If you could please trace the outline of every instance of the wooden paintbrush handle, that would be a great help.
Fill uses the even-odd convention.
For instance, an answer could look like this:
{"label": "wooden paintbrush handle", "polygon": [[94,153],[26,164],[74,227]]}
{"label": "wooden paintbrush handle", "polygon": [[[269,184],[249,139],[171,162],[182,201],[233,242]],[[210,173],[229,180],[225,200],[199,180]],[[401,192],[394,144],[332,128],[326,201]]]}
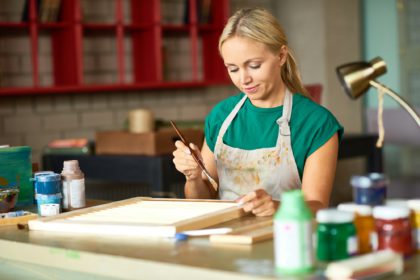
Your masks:
{"label": "wooden paintbrush handle", "polygon": [[196,151],[191,149],[189,146],[189,144],[184,137],[173,121],[170,121],[171,124],[175,130],[177,134],[180,138],[184,145],[187,146],[190,151],[193,158],[199,166],[204,172],[205,168],[205,167],[203,163],[196,153]]}

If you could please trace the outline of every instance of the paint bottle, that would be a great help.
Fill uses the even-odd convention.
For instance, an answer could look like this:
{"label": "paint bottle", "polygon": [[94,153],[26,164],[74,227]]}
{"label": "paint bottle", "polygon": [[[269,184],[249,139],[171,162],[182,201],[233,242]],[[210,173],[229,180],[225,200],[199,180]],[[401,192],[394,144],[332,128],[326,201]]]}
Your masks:
{"label": "paint bottle", "polygon": [[411,222],[413,230],[412,232],[413,234],[414,246],[417,253],[420,253],[420,199],[412,199],[407,202],[408,206],[411,210],[412,211]]}
{"label": "paint bottle", "polygon": [[332,261],[346,259],[358,253],[358,242],[355,225],[354,224],[354,213],[350,212],[333,209],[324,209],[318,211],[316,217],[318,223],[317,226],[317,245],[316,252],[318,260],[323,261]]}
{"label": "paint bottle", "polygon": [[[416,216],[415,209],[415,204],[414,206],[412,202],[411,204],[411,208],[410,206],[407,199],[398,198],[395,198],[391,199],[387,199],[385,202],[385,206],[399,207],[408,208],[410,211],[410,218],[412,230],[412,235],[413,249],[416,251],[418,247],[417,237],[418,233],[417,231],[416,220],[415,221]],[[413,200],[411,201],[415,201],[417,200]]]}
{"label": "paint bottle", "polygon": [[85,207],[85,182],[84,175],[80,169],[79,164],[77,160],[70,160],[68,161],[64,161],[63,165],[63,169],[61,174],[63,182],[63,209],[68,210],[76,209]]}
{"label": "paint bottle", "polygon": [[274,230],[275,262],[276,270],[281,274],[297,274],[311,271],[314,267],[313,247],[312,238],[312,214],[305,201],[301,190],[293,190],[288,192],[283,193],[282,197],[281,206],[274,217]]}
{"label": "paint bottle", "polygon": [[375,221],[375,225],[378,241],[378,250],[391,249],[406,256],[411,254],[413,250],[412,231],[410,216],[410,210],[404,207],[382,206],[376,206],[373,210],[373,214]]}
{"label": "paint bottle", "polygon": [[362,205],[351,203],[343,203],[338,205],[338,210],[345,211],[353,212],[355,215],[354,224],[356,228],[358,241],[358,245],[359,253],[362,254],[372,252],[377,247],[376,240],[376,235],[373,216],[372,215],[372,207],[367,205]]}
{"label": "paint bottle", "polygon": [[34,204],[38,203],[36,201],[37,187],[38,189],[37,182],[37,178],[46,174],[52,174],[55,172],[51,171],[39,171],[34,173],[33,178],[29,179],[34,182]]}
{"label": "paint bottle", "polygon": [[388,181],[384,174],[378,173],[368,173],[370,174],[359,176],[352,176],[350,182],[353,188],[353,199],[356,204],[362,204],[374,206],[383,205],[385,201],[386,197]]}
{"label": "paint bottle", "polygon": [[45,171],[43,172],[38,172],[34,175],[36,199],[38,212],[38,215],[44,217],[56,215],[61,212],[62,195],[61,178],[60,174],[49,171]]}

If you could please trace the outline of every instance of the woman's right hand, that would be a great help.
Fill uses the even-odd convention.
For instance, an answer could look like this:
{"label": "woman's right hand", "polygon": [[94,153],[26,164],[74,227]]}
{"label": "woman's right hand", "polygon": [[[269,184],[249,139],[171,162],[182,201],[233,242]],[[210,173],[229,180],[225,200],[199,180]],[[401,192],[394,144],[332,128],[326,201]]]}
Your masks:
{"label": "woman's right hand", "polygon": [[191,154],[190,148],[194,150],[196,155],[202,160],[201,152],[199,150],[197,146],[190,142],[190,147],[185,146],[180,140],[175,142],[176,149],[173,153],[174,158],[173,161],[175,165],[176,169],[185,175],[187,180],[194,180],[201,177],[202,172],[200,168],[194,159]]}

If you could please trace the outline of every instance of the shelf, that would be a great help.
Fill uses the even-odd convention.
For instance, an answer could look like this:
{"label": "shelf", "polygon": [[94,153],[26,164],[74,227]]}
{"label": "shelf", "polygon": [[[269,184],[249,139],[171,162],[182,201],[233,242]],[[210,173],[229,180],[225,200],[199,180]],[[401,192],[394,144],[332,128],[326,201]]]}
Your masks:
{"label": "shelf", "polygon": [[[218,52],[218,39],[228,15],[228,0],[211,0],[211,4],[206,11],[212,14],[211,23],[203,24],[198,22],[200,15],[198,9],[201,0],[110,0],[106,1],[88,0],[61,0],[60,14],[52,19],[57,22],[40,22],[35,9],[36,5],[45,0],[27,0],[29,10],[17,12],[14,16],[15,21],[0,20],[0,41],[7,41],[0,46],[0,70],[0,96],[72,93],[82,93],[106,91],[124,91],[148,89],[198,87],[229,83],[228,75]],[[9,10],[15,0],[2,0],[1,9]],[[21,66],[10,68],[19,59],[25,59]],[[13,44],[19,44],[19,53],[13,52]],[[27,18],[28,22],[16,22],[21,18]],[[187,20],[191,24],[184,24]]]}
{"label": "shelf", "polygon": [[69,86],[51,87],[17,87],[6,89],[0,88],[0,96],[12,96],[35,95],[46,95],[59,94],[104,92],[127,91],[135,91],[151,89],[171,89],[194,88],[219,85],[226,85],[227,83],[223,81],[183,82],[168,82],[156,82],[133,84],[120,84],[98,85]]}
{"label": "shelf", "polygon": [[72,26],[71,23],[65,22],[57,22],[55,23],[39,23],[38,26],[41,29],[53,29],[51,30],[58,29],[67,28]]}
{"label": "shelf", "polygon": [[28,23],[16,22],[0,22],[0,32],[3,29],[7,29],[11,28],[22,29],[30,27]]}
{"label": "shelf", "polygon": [[95,23],[91,23],[89,24],[84,24],[82,25],[83,29],[90,30],[108,30],[113,31],[118,27],[114,24],[103,24]]}
{"label": "shelf", "polygon": [[189,25],[181,25],[165,24],[167,25],[162,25],[162,31],[166,33],[170,32],[185,33],[190,32],[191,28],[191,26]]}
{"label": "shelf", "polygon": [[223,29],[223,26],[211,24],[207,24],[203,25],[199,25],[198,29],[200,33],[201,32],[209,32],[218,31]]}

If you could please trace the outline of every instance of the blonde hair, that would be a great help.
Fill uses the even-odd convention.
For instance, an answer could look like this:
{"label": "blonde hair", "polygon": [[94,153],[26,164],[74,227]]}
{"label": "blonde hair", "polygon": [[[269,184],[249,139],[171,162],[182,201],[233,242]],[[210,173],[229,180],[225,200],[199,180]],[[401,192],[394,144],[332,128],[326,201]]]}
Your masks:
{"label": "blonde hair", "polygon": [[281,70],[281,78],[289,90],[294,93],[298,92],[310,98],[311,98],[306,89],[303,85],[301,79],[296,62],[291,50],[287,47],[287,38],[280,24],[272,14],[266,10],[261,8],[247,8],[239,10],[230,17],[219,39],[219,53],[221,53],[221,48],[225,41],[235,36],[248,38],[264,44],[274,53],[277,54],[280,52],[282,46],[286,46],[288,50],[288,53],[285,64]]}

